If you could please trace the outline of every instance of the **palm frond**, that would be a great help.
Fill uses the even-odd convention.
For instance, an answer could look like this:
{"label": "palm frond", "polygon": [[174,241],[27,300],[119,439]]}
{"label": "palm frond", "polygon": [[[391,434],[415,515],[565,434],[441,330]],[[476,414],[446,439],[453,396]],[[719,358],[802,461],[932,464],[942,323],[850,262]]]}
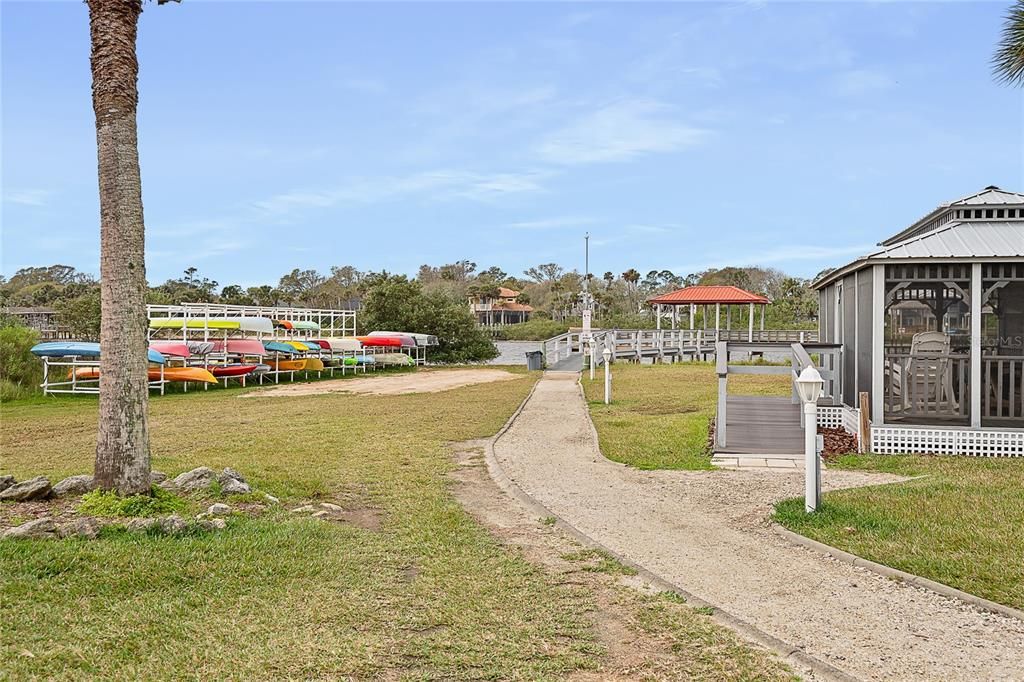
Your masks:
{"label": "palm frond", "polygon": [[993,70],[997,80],[1013,85],[1024,85],[1024,0],[1015,0],[1014,5],[1008,10],[1000,40],[992,60]]}

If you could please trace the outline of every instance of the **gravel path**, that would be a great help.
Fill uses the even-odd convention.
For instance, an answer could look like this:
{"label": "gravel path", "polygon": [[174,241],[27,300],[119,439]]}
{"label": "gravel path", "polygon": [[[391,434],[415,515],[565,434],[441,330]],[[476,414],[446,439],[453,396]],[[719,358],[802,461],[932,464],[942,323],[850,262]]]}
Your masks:
{"label": "gravel path", "polygon": [[[522,489],[579,530],[658,575],[756,627],[856,677],[866,679],[1024,680],[1024,622],[986,612],[923,589],[901,584],[786,542],[764,522],[774,500],[802,495],[802,475],[783,471],[721,471],[699,472],[639,471],[606,460],[600,453],[575,374],[546,374],[516,421],[494,445],[495,455],[508,476]],[[892,482],[895,476],[831,470],[824,473],[823,488],[828,489]]]}

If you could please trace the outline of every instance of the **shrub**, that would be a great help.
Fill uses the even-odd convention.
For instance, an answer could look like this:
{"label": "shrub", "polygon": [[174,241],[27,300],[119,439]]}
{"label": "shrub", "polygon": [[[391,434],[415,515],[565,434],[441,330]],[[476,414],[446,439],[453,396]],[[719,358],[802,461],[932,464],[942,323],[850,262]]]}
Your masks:
{"label": "shrub", "polygon": [[141,517],[175,513],[183,511],[187,508],[187,501],[157,486],[152,486],[150,495],[121,496],[115,492],[95,490],[83,495],[78,511],[84,514],[107,517]]}
{"label": "shrub", "polygon": [[[0,379],[5,385],[0,393],[6,401],[9,393],[17,397],[24,397],[19,393],[31,393],[41,380],[42,366],[39,359],[29,351],[38,342],[39,337],[36,331],[15,323],[7,323],[0,327]],[[20,391],[15,388],[20,387]]]}
{"label": "shrub", "polygon": [[428,360],[440,363],[460,363],[485,361],[497,356],[497,350],[485,332],[478,328],[464,300],[441,292],[425,294],[420,284],[405,277],[381,274],[368,281],[360,322],[365,331],[382,330],[431,334],[438,336],[439,346],[428,351]]}

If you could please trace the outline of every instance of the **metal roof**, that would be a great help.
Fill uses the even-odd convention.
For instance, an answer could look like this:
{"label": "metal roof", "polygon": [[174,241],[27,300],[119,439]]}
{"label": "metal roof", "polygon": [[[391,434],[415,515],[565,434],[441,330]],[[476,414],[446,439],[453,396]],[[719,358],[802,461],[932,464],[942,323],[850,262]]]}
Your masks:
{"label": "metal roof", "polygon": [[956,218],[952,211],[953,207],[970,206],[1000,206],[1015,205],[1024,206],[1024,194],[1003,190],[996,186],[990,185],[981,191],[940,205],[902,231],[882,241],[879,245],[892,245],[910,237],[925,233],[930,231],[942,223],[947,223]]}
{"label": "metal roof", "polygon": [[1024,221],[1002,221],[954,221],[925,233],[916,235],[886,246],[829,273],[813,284],[815,288],[820,288],[832,281],[870,262],[884,262],[888,260],[923,259],[945,260],[943,259],[1024,258]]}
{"label": "metal roof", "polygon": [[931,231],[884,247],[866,257],[872,259],[1007,257],[1024,257],[1024,221],[993,221],[989,222],[967,221],[962,222],[956,221]]}
{"label": "metal roof", "polygon": [[995,186],[990,186],[980,192],[962,198],[952,202],[948,205],[991,205],[1024,204],[1024,194],[1003,190]]}
{"label": "metal roof", "polygon": [[673,305],[721,303],[722,304],[768,304],[770,300],[764,296],[752,293],[731,285],[695,285],[648,299],[649,303]]}

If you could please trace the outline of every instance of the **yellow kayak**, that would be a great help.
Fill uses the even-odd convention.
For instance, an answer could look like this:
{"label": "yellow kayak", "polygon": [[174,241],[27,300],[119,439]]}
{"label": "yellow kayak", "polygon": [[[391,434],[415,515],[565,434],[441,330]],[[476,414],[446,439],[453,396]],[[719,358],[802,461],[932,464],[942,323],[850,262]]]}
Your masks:
{"label": "yellow kayak", "polygon": [[273,370],[280,371],[299,371],[307,368],[308,359],[264,359],[264,364],[268,364]]}
{"label": "yellow kayak", "polygon": [[[193,382],[212,383],[216,384],[218,380],[208,370],[198,367],[165,367],[162,380],[170,382]],[[94,380],[99,378],[99,367],[83,367],[74,370],[74,377],[81,380]],[[161,377],[160,369],[151,367],[148,371],[148,377],[150,381],[159,381]]]}

